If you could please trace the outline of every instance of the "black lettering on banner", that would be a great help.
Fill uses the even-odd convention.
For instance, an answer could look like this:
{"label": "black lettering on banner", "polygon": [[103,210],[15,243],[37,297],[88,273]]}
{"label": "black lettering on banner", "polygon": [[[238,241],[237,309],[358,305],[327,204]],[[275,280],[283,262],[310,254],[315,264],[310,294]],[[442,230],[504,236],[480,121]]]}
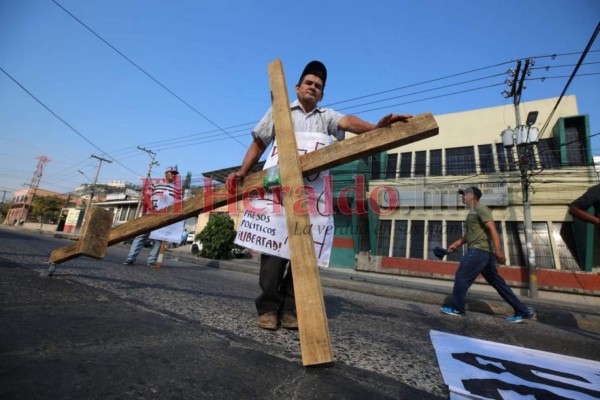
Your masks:
{"label": "black lettering on banner", "polygon": [[[600,391],[593,390],[551,379],[536,374],[536,372],[563,378],[589,384],[589,381],[577,375],[529,364],[525,364],[474,353],[467,352],[465,353],[452,353],[453,358],[467,364],[482,370],[497,374],[505,373],[509,373],[526,381],[533,382],[549,386],[586,394],[593,397],[600,398]],[[482,379],[482,384],[486,381],[494,381],[489,379]],[[477,359],[490,362],[484,364]],[[551,398],[549,397],[535,397],[542,399]],[[502,368],[495,364],[502,364]],[[504,382],[507,386],[512,384]],[[535,388],[529,388],[532,390],[539,390]],[[501,399],[501,397],[491,397],[495,398]],[[469,385],[478,386],[471,383]],[[471,393],[478,394],[473,392],[469,389]],[[514,384],[515,388],[519,386]],[[561,399],[564,397],[555,397]]]}
{"label": "black lettering on banner", "polygon": [[555,400],[571,400],[573,399],[561,396],[544,389],[517,384],[510,383],[496,379],[469,379],[462,381],[465,388],[471,394],[487,398],[498,400],[503,400],[505,399],[499,391],[512,391],[520,395],[525,396],[531,395],[534,399]]}

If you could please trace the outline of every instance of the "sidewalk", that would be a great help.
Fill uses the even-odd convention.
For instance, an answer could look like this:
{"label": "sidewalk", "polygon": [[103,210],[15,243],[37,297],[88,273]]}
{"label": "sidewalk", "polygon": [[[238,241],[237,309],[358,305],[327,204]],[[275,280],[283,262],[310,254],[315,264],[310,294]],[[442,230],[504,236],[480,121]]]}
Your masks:
{"label": "sidewalk", "polygon": [[[340,269],[321,269],[320,273],[322,286],[328,288],[354,291],[368,294],[441,306],[449,301],[453,285],[452,281],[372,273]],[[515,290],[518,296],[528,305],[535,309],[538,321],[548,324],[574,328],[600,333],[600,296],[594,296],[543,291],[539,291],[539,298],[531,299]],[[168,262],[169,258],[181,261],[200,264],[222,269],[259,275],[259,256],[255,255],[246,258],[226,260],[213,260],[192,256],[189,245],[179,247],[167,249],[164,262]],[[467,304],[468,311],[510,316],[514,312],[489,285],[476,283],[470,288]]]}

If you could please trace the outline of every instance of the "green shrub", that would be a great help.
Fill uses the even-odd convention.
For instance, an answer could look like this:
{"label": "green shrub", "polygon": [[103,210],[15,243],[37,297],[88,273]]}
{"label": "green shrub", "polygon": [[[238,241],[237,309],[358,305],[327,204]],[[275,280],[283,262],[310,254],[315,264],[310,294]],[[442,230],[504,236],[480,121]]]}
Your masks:
{"label": "green shrub", "polygon": [[205,228],[200,233],[196,235],[196,239],[202,243],[202,247],[199,256],[214,259],[227,259],[231,258],[233,243],[236,234],[233,221],[229,215],[224,213],[216,213],[211,215]]}

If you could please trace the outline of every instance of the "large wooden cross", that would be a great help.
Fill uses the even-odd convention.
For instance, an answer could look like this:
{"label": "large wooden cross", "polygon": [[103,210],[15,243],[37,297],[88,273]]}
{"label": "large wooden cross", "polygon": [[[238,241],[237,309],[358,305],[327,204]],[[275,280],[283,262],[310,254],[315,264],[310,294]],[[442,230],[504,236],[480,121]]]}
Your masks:
{"label": "large wooden cross", "polygon": [[[304,366],[333,362],[333,354],[313,240],[310,229],[297,229],[293,232],[291,227],[304,227],[310,225],[309,214],[294,214],[292,204],[305,200],[305,193],[294,190],[304,185],[302,177],[335,167],[371,154],[391,149],[439,134],[438,125],[430,112],[333,144],[302,156],[298,155],[285,80],[281,60],[275,60],[269,64],[268,69],[280,161],[280,172],[283,186],[293,189],[283,199],[287,225],[298,320],[302,360]],[[183,202],[181,213],[172,213],[173,205],[164,213],[146,215],[111,229],[112,213],[99,207],[94,208],[79,241],[53,251],[49,260],[52,269],[58,264],[83,255],[95,258],[104,258],[107,247],[144,233],[158,229],[225,205],[239,201],[254,187],[262,187],[265,170],[250,175],[230,193],[226,186],[204,190],[194,197]]]}

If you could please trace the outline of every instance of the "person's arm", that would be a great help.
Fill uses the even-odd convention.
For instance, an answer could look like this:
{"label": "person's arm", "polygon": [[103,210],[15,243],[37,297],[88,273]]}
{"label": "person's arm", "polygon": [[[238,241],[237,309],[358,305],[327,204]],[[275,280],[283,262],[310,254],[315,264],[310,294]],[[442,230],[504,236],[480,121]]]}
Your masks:
{"label": "person's arm", "polygon": [[453,251],[454,251],[459,247],[466,243],[466,237],[464,236],[457,240],[448,247],[448,250]]}
{"label": "person's arm", "polygon": [[351,132],[357,134],[361,134],[372,130],[378,128],[386,126],[398,121],[403,121],[408,119],[413,116],[406,114],[388,114],[381,119],[376,125],[365,121],[355,116],[351,115],[347,115],[342,118],[339,123],[338,126],[340,130]]}
{"label": "person's arm", "polygon": [[585,222],[593,224],[600,229],[600,218],[588,213],[587,211],[580,208],[570,203],[569,208],[569,214],[576,218]]}
{"label": "person's arm", "polygon": [[600,219],[594,215],[587,212],[590,207],[597,205],[600,201],[600,184],[591,187],[582,195],[569,204],[569,214],[578,219],[596,226],[600,230]]}
{"label": "person's arm", "polygon": [[239,170],[235,172],[230,173],[227,179],[227,185],[229,189],[231,184],[235,181],[242,180],[247,176],[248,172],[258,161],[266,149],[266,147],[262,140],[258,138],[255,138],[250,146],[247,151],[241,166]]}
{"label": "person's arm", "polygon": [[485,228],[489,231],[492,241],[494,248],[497,261],[501,264],[505,262],[506,258],[502,249],[500,239],[493,220],[490,220],[484,223]]}

